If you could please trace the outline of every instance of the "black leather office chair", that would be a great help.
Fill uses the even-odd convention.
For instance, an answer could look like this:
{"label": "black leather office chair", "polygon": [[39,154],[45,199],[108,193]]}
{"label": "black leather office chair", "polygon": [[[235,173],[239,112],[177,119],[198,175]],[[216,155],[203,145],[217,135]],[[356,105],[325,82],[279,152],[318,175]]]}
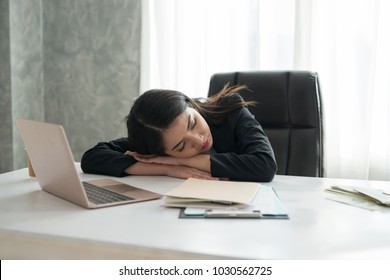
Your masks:
{"label": "black leather office chair", "polygon": [[245,100],[255,100],[258,105],[249,107],[249,109],[262,126],[270,141],[273,148],[278,166],[278,175],[290,175],[320,177],[324,177],[323,136],[322,109],[318,73],[302,71],[256,71],[254,72],[242,72],[220,73],[214,74],[211,78],[208,96],[216,94],[225,84],[236,85],[247,85],[252,92],[244,92],[240,93]]}

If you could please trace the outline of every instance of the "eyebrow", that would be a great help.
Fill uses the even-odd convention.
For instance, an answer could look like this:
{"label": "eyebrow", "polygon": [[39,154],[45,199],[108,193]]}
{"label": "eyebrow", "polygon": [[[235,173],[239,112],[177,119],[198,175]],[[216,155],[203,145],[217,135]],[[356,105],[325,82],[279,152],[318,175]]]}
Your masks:
{"label": "eyebrow", "polygon": [[[187,129],[187,131],[190,129],[191,117],[190,113],[188,116]],[[183,141],[182,139],[180,142],[175,145],[172,149],[173,150],[175,150]]]}

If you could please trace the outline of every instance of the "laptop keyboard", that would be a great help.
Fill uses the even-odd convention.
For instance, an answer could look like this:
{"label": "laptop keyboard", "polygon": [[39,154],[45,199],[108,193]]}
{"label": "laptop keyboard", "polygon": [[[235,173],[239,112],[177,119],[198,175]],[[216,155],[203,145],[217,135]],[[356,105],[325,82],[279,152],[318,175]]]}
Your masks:
{"label": "laptop keyboard", "polygon": [[133,198],[114,192],[104,188],[102,188],[87,182],[82,182],[88,198],[89,200],[90,201],[96,204],[102,204],[116,202],[134,200]]}

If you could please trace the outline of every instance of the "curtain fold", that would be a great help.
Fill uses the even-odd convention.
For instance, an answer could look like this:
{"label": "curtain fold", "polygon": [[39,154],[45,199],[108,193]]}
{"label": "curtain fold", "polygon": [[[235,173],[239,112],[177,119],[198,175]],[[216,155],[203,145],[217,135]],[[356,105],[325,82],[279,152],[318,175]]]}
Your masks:
{"label": "curtain fold", "polygon": [[287,0],[270,1],[264,0],[188,0],[184,1],[170,0],[163,1],[153,0],[143,0],[143,37],[142,51],[144,59],[141,68],[141,91],[151,88],[174,88],[182,91],[191,96],[206,96],[210,77],[214,72],[268,70],[306,70],[319,72],[324,108],[326,144],[325,148],[327,177],[381,180],[390,180],[390,68],[390,2],[383,0],[342,0],[338,1],[302,0],[291,1]]}

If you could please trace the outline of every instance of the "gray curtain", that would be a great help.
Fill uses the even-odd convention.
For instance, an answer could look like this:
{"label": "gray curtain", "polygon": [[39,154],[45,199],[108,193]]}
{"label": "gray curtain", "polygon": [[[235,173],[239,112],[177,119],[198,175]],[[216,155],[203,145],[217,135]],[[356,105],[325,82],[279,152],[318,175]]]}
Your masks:
{"label": "gray curtain", "polygon": [[141,0],[119,0],[113,1],[95,0],[0,0],[0,173],[24,167],[26,163],[25,151],[15,123],[15,118],[25,118],[61,124],[65,129],[76,161],[80,160],[82,153],[97,142],[108,140],[127,135],[124,120],[134,98],[139,95],[140,55],[141,11]]}

